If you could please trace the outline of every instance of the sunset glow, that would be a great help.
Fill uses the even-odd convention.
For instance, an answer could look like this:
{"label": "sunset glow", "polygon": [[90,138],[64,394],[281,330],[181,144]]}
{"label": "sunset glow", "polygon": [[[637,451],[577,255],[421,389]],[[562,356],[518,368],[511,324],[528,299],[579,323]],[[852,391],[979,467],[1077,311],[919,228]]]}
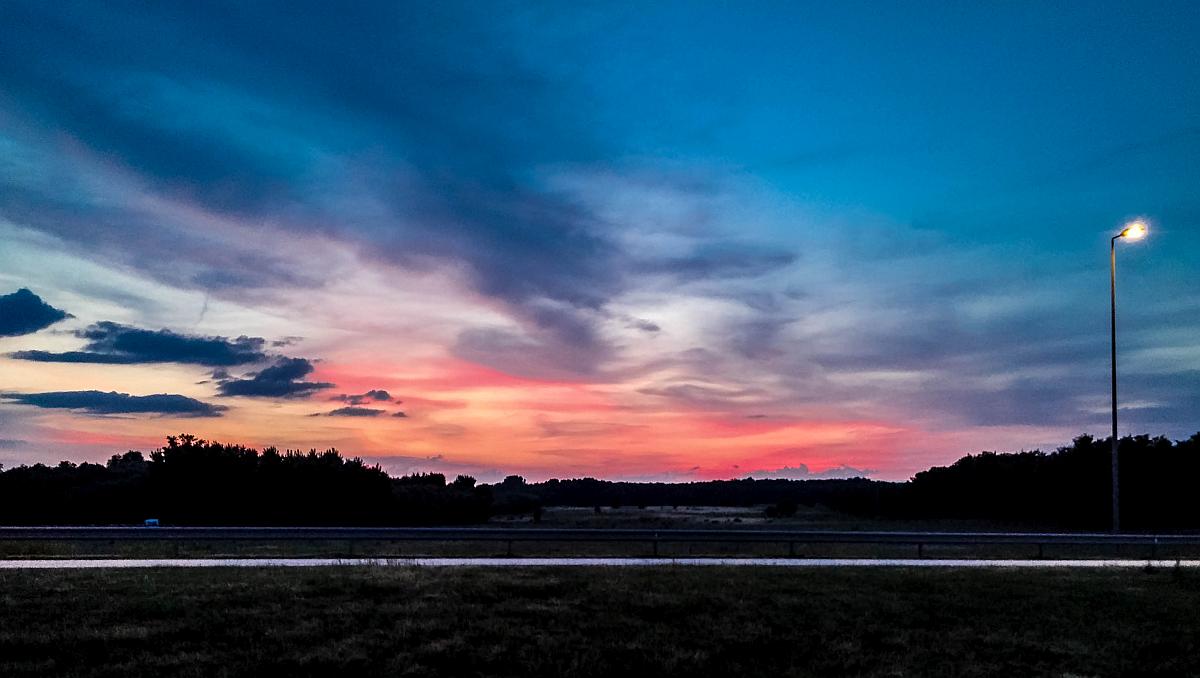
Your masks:
{"label": "sunset glow", "polygon": [[[219,22],[170,3],[114,12],[102,5],[14,4],[0,23],[0,302],[0,436],[4,467],[151,449],[176,432],[257,446],[336,448],[398,472],[437,471],[494,480],[507,476],[684,479],[868,476],[894,480],[981,449],[1046,449],[1107,426],[1108,241],[1132,213],[1153,217],[1155,237],[1122,253],[1123,381],[1127,431],[1188,435],[1200,406],[1200,322],[1198,89],[1165,16],[1131,22],[1080,11],[1096,50],[1062,47],[1058,23],[1039,24],[1014,46],[1005,22],[961,6],[954,14],[979,42],[930,36],[930,18],[896,7],[850,21],[836,3],[737,11],[721,6],[630,5],[607,18],[567,3],[501,11],[471,3],[388,3],[274,12],[257,3],[230,6]],[[1148,233],[1139,219],[1121,233],[1132,241]]]}

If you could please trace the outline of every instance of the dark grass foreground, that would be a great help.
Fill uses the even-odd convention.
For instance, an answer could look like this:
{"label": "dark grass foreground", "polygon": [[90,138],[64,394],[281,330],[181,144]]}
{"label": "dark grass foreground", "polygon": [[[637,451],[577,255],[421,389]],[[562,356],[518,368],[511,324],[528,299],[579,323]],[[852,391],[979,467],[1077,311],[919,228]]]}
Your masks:
{"label": "dark grass foreground", "polygon": [[284,569],[234,569],[0,572],[0,676],[109,676],[394,675],[501,676],[1056,675],[1200,675],[1200,574],[1184,571],[1023,571],[799,570],[757,568],[529,569],[516,570],[376,568]]}

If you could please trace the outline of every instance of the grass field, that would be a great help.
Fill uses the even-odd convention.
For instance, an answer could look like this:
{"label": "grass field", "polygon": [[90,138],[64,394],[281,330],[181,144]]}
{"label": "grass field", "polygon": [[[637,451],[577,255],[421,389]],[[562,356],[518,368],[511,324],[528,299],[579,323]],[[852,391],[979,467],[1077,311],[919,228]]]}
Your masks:
{"label": "grass field", "polygon": [[493,516],[491,523],[499,525],[521,525],[557,528],[714,529],[880,530],[975,531],[1020,529],[1020,526],[1002,525],[975,520],[910,520],[878,519],[847,514],[822,506],[798,506],[795,515],[771,518],[766,516],[767,505],[745,506],[602,506],[597,514],[594,507],[546,506],[539,522],[535,525],[530,514]]}
{"label": "grass field", "polygon": [[1200,575],[1185,571],[1039,571],[789,570],[764,568],[502,569],[329,568],[292,570],[249,569],[0,572],[0,676],[250,676],[254,675],[549,676],[746,676],[1199,675],[1200,666]]}

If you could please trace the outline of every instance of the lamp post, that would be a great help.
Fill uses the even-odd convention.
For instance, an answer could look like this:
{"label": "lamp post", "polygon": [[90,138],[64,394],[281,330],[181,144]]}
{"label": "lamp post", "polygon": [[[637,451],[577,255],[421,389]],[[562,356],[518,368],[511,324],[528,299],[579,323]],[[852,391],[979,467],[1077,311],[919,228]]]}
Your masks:
{"label": "lamp post", "polygon": [[1120,528],[1119,473],[1118,450],[1119,446],[1118,431],[1116,326],[1116,304],[1115,300],[1116,282],[1116,264],[1115,245],[1118,239],[1139,240],[1147,236],[1148,228],[1143,220],[1136,220],[1127,224],[1121,232],[1113,236],[1110,242],[1110,289],[1111,311],[1111,403],[1112,426],[1111,447],[1112,498],[1112,532],[1118,532]]}

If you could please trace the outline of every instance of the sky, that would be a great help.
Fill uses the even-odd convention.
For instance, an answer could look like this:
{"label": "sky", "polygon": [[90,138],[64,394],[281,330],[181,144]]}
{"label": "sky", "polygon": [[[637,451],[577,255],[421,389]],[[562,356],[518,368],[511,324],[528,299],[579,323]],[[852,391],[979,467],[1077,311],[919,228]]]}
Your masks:
{"label": "sky", "polygon": [[100,460],[125,449],[153,449],[174,432],[281,449],[335,448],[399,472],[671,480],[749,477],[899,479],[979,450],[1053,449],[1082,433],[1108,434],[1109,240],[1131,218],[1149,220],[1150,237],[1117,245],[1122,432],[1187,438],[1200,427],[1200,4],[1190,2],[600,2],[356,2],[52,3],[11,0],[0,6],[0,464]]}

